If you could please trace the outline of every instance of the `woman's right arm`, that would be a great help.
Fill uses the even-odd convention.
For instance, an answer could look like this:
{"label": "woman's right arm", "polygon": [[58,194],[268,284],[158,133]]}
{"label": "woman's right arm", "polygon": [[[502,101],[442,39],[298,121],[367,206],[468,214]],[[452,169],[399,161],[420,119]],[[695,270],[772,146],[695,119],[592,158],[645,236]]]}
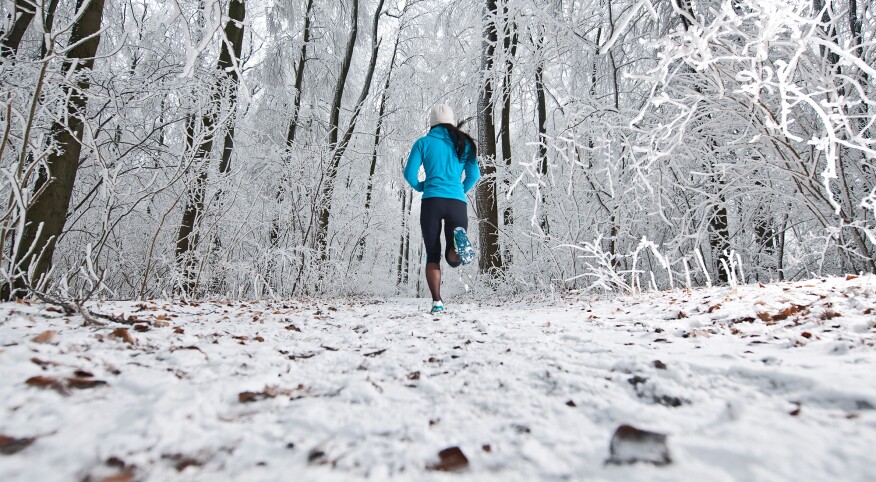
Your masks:
{"label": "woman's right arm", "polygon": [[423,192],[424,188],[424,182],[418,180],[418,173],[423,162],[423,158],[421,142],[418,140],[413,146],[404,169],[404,177],[414,190],[418,192]]}

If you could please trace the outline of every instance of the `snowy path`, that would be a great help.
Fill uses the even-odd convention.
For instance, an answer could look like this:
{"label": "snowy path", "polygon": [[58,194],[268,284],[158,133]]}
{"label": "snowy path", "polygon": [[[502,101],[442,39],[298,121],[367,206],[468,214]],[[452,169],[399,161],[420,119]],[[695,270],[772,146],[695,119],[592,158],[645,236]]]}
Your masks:
{"label": "snowy path", "polygon": [[[94,310],[123,315],[127,325],[83,327],[80,317],[67,317],[43,305],[0,304],[0,480],[249,480],[609,480],[866,480],[873,476],[876,439],[876,276],[846,280],[835,278],[798,283],[653,294],[608,300],[569,299],[548,303],[504,305],[449,304],[450,313],[437,318],[424,314],[424,300],[170,304],[165,302],[103,304]],[[605,465],[611,433],[622,423],[667,434],[672,464]],[[429,470],[441,449],[460,446],[470,465],[457,473]]]}

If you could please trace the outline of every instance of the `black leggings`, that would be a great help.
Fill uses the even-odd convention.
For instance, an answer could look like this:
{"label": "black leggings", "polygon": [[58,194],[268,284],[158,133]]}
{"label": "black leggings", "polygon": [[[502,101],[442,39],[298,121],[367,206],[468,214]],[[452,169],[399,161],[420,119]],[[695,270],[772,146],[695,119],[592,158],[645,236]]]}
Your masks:
{"label": "black leggings", "polygon": [[[446,247],[445,252],[445,259],[450,251],[454,248],[453,239],[453,231],[458,227],[468,229],[467,204],[460,200],[445,198],[428,198],[422,200],[420,218],[420,222],[426,250],[427,263],[440,263],[441,255],[441,242],[440,237],[443,219],[444,223],[444,231]],[[456,267],[460,265],[460,261],[453,262],[446,260],[451,267]]]}

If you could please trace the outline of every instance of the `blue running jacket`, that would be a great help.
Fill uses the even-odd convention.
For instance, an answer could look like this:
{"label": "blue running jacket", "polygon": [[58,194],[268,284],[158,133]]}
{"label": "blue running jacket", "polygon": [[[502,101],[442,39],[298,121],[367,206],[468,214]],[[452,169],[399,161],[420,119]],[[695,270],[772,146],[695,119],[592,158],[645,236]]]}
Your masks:
{"label": "blue running jacket", "polygon": [[[423,199],[436,197],[456,199],[467,203],[465,194],[476,184],[480,176],[480,171],[476,160],[462,162],[457,155],[449,133],[444,126],[436,126],[425,136],[418,139],[412,149],[404,169],[404,176],[407,182],[418,192],[423,192]],[[424,168],[426,176],[425,181],[418,181],[418,175],[421,164]],[[461,179],[464,171],[465,178]]]}

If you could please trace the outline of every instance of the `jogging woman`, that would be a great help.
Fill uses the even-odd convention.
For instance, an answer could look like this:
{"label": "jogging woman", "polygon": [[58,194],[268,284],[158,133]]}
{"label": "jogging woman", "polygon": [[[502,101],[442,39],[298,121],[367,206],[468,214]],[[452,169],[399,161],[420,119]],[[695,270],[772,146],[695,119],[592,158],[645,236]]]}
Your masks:
{"label": "jogging woman", "polygon": [[[442,220],[446,247],[444,253],[447,263],[454,268],[472,261],[475,253],[465,233],[468,226],[466,193],[473,188],[480,176],[477,160],[477,148],[472,138],[457,127],[452,109],[445,105],[436,105],[431,108],[429,118],[430,132],[415,142],[404,170],[404,177],[414,190],[423,193],[421,205],[420,222],[426,250],[426,278],[433,300],[431,314],[444,311],[440,290],[441,278],[441,242]],[[421,165],[425,172],[425,181],[419,181],[418,175]]]}

